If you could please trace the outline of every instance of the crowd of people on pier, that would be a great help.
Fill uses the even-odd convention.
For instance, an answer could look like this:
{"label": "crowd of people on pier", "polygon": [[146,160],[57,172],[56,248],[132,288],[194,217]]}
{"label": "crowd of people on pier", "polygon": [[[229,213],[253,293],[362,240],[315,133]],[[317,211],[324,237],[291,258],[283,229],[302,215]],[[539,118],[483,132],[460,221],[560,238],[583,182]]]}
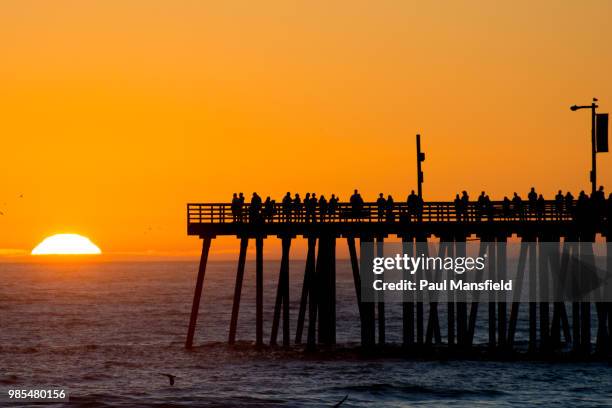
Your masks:
{"label": "crowd of people on pier", "polygon": [[[279,205],[269,196],[264,200],[254,191],[247,207],[245,203],[244,193],[234,193],[231,205],[232,218],[234,222],[243,222],[270,221],[276,216],[287,222],[325,222],[336,218],[349,219],[359,219],[375,217],[378,222],[394,222],[398,217],[404,221],[422,221],[425,207],[423,199],[412,190],[404,203],[396,203],[391,195],[380,193],[374,205],[367,205],[356,188],[348,203],[341,203],[335,194],[331,194],[329,201],[323,194],[317,197],[317,193],[306,193],[302,199],[299,193],[292,194],[288,191]],[[465,190],[455,196],[453,203],[455,221],[478,221],[498,219],[518,220],[569,219],[594,222],[612,220],[612,192],[606,200],[603,186],[590,196],[582,190],[576,199],[569,190],[564,194],[560,189],[552,201],[548,201],[532,187],[524,201],[516,191],[511,199],[505,196],[500,204],[495,205],[483,190],[474,202]],[[451,218],[448,206],[442,208],[431,202],[428,216],[429,220],[446,220]]]}

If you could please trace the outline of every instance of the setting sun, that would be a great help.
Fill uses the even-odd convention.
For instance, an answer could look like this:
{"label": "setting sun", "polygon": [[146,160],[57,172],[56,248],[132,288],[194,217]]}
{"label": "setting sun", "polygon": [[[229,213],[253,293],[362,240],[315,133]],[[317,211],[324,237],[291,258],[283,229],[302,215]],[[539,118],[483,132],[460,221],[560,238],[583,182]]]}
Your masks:
{"label": "setting sun", "polygon": [[88,238],[77,234],[57,234],[46,238],[32,250],[31,255],[88,255],[101,254],[101,250]]}

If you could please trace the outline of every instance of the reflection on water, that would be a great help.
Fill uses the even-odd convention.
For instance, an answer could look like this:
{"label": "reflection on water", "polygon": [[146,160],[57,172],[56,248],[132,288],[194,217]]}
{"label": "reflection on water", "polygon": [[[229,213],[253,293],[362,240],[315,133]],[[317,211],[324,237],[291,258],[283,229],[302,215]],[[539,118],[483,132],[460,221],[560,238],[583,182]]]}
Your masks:
{"label": "reflection on water", "polygon": [[[365,359],[348,350],[333,356],[327,354],[305,355],[297,350],[270,349],[255,351],[251,346],[254,335],[254,266],[247,264],[236,347],[226,345],[234,282],[235,263],[211,263],[207,271],[201,313],[195,340],[198,347],[190,353],[183,349],[197,265],[184,262],[164,263],[107,263],[80,265],[74,264],[0,264],[0,388],[44,386],[68,387],[71,395],[71,406],[120,406],[285,406],[329,406],[349,395],[342,407],[373,406],[451,405],[502,404],[528,405],[560,403],[566,406],[608,404],[612,402],[612,374],[607,364],[571,364],[434,361],[423,362],[400,359]],[[338,342],[349,347],[360,338],[355,295],[348,261],[338,260]],[[265,334],[269,334],[279,262],[266,263]],[[294,331],[303,271],[303,261],[291,264],[291,317]],[[401,333],[401,305],[388,305],[388,341],[399,342]],[[159,372],[172,373],[178,377],[173,388]],[[481,329],[476,335],[476,342],[486,342],[486,330]],[[524,318],[517,341],[524,341]]]}

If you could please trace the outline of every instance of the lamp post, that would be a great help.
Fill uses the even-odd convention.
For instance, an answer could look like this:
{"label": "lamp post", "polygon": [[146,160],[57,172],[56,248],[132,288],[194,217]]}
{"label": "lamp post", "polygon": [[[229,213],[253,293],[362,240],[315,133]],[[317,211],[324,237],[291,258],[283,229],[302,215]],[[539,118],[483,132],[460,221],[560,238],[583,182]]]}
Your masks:
{"label": "lamp post", "polygon": [[569,108],[573,111],[576,111],[580,109],[591,109],[591,131],[592,153],[592,168],[590,174],[590,179],[592,186],[592,194],[596,192],[597,188],[596,175],[596,123],[596,108],[599,106],[595,103],[598,101],[597,98],[593,98],[591,105],[574,105]]}

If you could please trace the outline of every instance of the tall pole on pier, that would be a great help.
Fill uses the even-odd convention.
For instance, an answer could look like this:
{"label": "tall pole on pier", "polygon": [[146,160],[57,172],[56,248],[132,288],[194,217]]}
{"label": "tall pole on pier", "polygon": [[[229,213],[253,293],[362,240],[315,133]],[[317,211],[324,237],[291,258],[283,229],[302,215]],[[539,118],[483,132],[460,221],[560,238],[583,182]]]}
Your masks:
{"label": "tall pole on pier", "polygon": [[423,171],[422,173],[421,164],[425,159],[425,153],[421,152],[420,134],[416,134],[416,141],[417,163],[417,171],[418,191],[418,195],[422,200],[422,184],[424,180]]}
{"label": "tall pole on pier", "polygon": [[597,151],[596,144],[596,108],[599,106],[595,103],[598,101],[597,98],[593,98],[591,105],[574,105],[569,108],[573,111],[581,109],[591,109],[591,156],[592,166],[590,174],[590,179],[592,187],[592,193],[595,193],[597,189],[596,172],[596,155]]}

